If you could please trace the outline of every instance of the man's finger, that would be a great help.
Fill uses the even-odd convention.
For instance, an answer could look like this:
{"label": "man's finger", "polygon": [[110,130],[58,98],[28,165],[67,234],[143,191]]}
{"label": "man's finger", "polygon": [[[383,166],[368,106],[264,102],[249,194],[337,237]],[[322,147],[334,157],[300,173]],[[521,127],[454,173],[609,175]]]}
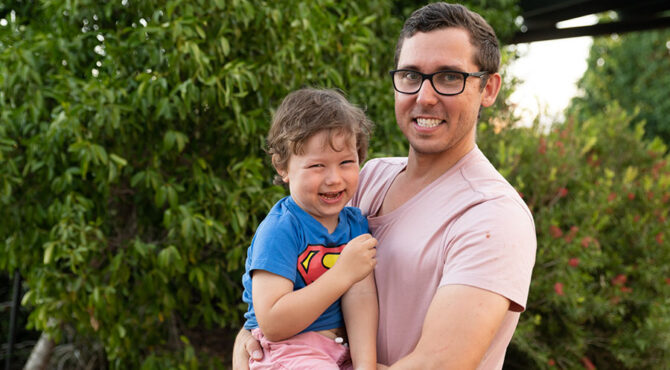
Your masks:
{"label": "man's finger", "polygon": [[251,358],[255,360],[261,360],[263,357],[263,352],[258,341],[254,340],[250,340],[249,342],[248,340],[245,346],[247,351],[250,355]]}

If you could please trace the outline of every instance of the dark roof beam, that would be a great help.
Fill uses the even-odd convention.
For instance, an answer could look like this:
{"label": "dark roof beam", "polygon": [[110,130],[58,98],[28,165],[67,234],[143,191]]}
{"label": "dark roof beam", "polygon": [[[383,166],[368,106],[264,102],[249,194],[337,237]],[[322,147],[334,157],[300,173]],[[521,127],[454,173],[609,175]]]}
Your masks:
{"label": "dark roof beam", "polygon": [[548,7],[540,9],[529,10],[527,11],[521,6],[524,10],[522,14],[525,23],[531,24],[540,18],[544,23],[550,21],[556,22],[576,18],[587,15],[600,13],[611,10],[621,9],[630,6],[631,2],[627,0],[615,0],[609,1],[597,0],[595,1],[581,1],[576,3],[572,2],[555,4],[564,6],[559,8],[553,7]]}
{"label": "dark roof beam", "polygon": [[658,1],[654,2],[647,1],[642,3],[634,2],[627,4],[627,6],[617,9],[613,9],[618,12],[620,16],[633,17],[648,14],[655,14],[659,17],[663,13],[670,10],[670,3],[662,1]]}
{"label": "dark roof beam", "polygon": [[583,36],[596,36],[615,33],[620,33],[670,27],[670,16],[662,17],[644,17],[628,18],[618,22],[603,23],[590,26],[557,29],[553,27],[537,29],[524,33],[517,33],[511,42],[512,44],[546,40],[567,38]]}
{"label": "dark roof beam", "polygon": [[590,3],[590,0],[576,0],[556,1],[548,2],[544,0],[521,0],[519,5],[523,10],[524,17],[533,17],[542,16],[577,6],[582,6],[586,3]]}

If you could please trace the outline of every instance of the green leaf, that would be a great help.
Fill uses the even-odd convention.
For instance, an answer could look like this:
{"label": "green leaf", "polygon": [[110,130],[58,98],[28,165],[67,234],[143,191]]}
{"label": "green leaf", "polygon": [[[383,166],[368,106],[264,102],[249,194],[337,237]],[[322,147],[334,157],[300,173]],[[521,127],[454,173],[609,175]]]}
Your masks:
{"label": "green leaf", "polygon": [[123,167],[127,165],[127,160],[117,155],[112,153],[113,154],[110,154],[109,158],[120,167]]}
{"label": "green leaf", "polygon": [[55,242],[51,242],[46,244],[46,246],[43,259],[43,263],[45,264],[49,264],[52,262],[53,258],[53,254],[55,246]]}
{"label": "green leaf", "polygon": [[167,191],[166,186],[160,186],[156,191],[154,197],[154,202],[157,207],[162,207],[165,203],[167,195]]}
{"label": "green leaf", "polygon": [[229,55],[230,51],[230,45],[228,41],[225,37],[221,37],[220,40],[220,44],[223,55],[225,56]]}

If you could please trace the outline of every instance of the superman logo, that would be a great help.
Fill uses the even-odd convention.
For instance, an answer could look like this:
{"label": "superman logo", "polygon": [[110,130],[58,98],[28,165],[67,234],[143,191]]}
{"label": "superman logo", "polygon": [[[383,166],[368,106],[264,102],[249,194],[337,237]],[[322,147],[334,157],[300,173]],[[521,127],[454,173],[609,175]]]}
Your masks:
{"label": "superman logo", "polygon": [[346,244],[339,245],[341,246],[328,247],[321,245],[308,245],[306,249],[299,255],[298,260],[297,268],[306,285],[309,285],[334,265]]}

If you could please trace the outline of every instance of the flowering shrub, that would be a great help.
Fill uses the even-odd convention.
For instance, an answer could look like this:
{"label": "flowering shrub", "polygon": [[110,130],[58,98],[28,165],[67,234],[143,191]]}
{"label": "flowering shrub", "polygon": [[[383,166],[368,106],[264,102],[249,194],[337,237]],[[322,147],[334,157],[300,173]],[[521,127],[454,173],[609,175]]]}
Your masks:
{"label": "flowering shrub", "polygon": [[539,127],[506,129],[496,135],[486,124],[480,127],[479,144],[507,179],[515,186],[534,214],[538,243],[537,254],[527,311],[523,314],[507,358],[508,367],[527,368],[659,368],[670,363],[670,235],[668,224],[670,205],[670,163],[665,147],[660,140],[643,140],[643,123],[631,126],[630,117],[613,103],[606,110],[581,123],[570,119],[544,133]]}

